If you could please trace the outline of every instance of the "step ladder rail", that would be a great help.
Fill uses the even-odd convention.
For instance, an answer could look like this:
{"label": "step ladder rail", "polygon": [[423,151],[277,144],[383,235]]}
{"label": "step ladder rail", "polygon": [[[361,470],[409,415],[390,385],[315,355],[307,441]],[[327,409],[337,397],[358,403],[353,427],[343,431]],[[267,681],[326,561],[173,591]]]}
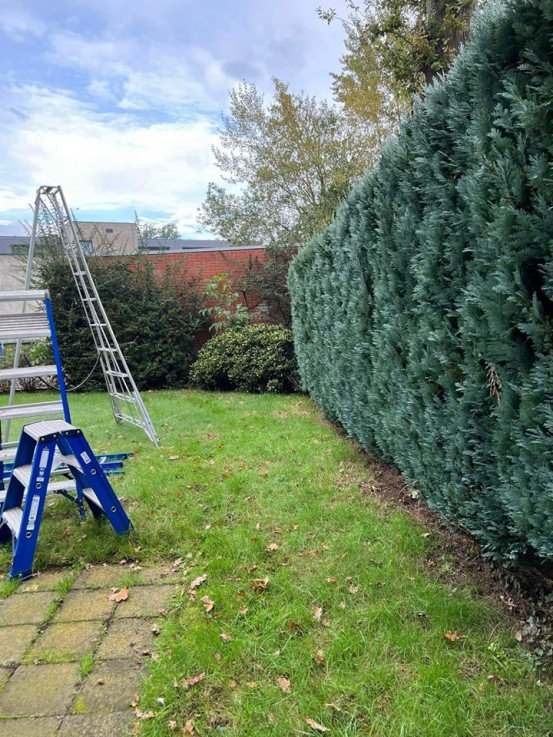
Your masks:
{"label": "step ladder rail", "polygon": [[[18,577],[26,578],[32,575],[33,562],[45,503],[49,478],[57,440],[52,439],[43,443],[37,443],[32,463],[31,478],[27,488],[26,498],[22,509],[21,524],[18,535],[14,533],[14,552],[10,576],[14,578]],[[3,517],[11,508],[10,486],[8,491],[2,512]]]}
{"label": "step ladder rail", "polygon": [[[83,494],[94,516],[103,514],[107,517],[118,534],[125,534],[133,527],[118,498],[114,492],[101,466],[81,431],[63,431],[59,441],[60,447],[64,453],[72,453],[80,462],[80,468],[72,468],[72,474],[80,485]],[[92,488],[94,494],[89,493]]]}

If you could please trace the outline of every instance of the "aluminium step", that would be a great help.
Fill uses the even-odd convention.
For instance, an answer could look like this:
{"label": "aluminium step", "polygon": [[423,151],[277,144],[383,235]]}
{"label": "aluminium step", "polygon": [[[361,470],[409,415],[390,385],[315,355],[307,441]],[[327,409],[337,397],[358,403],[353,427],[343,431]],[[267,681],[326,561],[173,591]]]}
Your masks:
{"label": "aluminium step", "polygon": [[48,420],[35,422],[25,425],[24,432],[35,440],[38,440],[43,437],[57,433],[76,430],[77,428],[64,420],[58,419],[54,420]]}
{"label": "aluminium step", "polygon": [[[50,475],[66,475],[72,467],[82,471],[81,467],[77,458],[73,455],[69,455],[65,456],[56,452],[54,458]],[[14,477],[27,487],[31,480],[32,464],[25,464],[20,466],[13,468],[12,473]]]}
{"label": "aluminium step", "polygon": [[0,407],[0,422],[5,420],[20,419],[30,417],[55,414],[63,413],[63,405],[61,401],[46,402],[30,404],[22,404]]}
{"label": "aluminium step", "polygon": [[23,514],[23,510],[19,507],[15,507],[3,511],[2,519],[8,526],[14,536],[17,537],[20,532]]}
{"label": "aluminium step", "polygon": [[0,291],[0,302],[7,301],[42,301],[49,297],[48,290],[12,290],[10,291]]}
{"label": "aluminium step", "polygon": [[47,376],[53,376],[57,375],[57,367],[54,365],[39,365],[41,366],[20,367],[16,368],[0,369],[0,381],[5,380],[46,377]]}
{"label": "aluminium step", "polygon": [[21,314],[10,314],[0,315],[0,341],[7,342],[11,342],[19,340],[32,340],[43,338],[51,337],[51,331],[48,319],[45,313],[23,313]]}

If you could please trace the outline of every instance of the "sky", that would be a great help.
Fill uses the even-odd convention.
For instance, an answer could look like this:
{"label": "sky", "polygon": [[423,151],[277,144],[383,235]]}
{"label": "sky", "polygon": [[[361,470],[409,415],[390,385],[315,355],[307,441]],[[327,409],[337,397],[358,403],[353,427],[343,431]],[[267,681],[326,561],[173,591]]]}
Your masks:
{"label": "sky", "polygon": [[[134,221],[134,213],[151,222],[176,221],[183,237],[198,237],[197,210],[204,198],[208,182],[220,180],[212,155],[222,114],[227,108],[229,90],[241,81],[252,82],[269,96],[274,75],[289,83],[292,90],[330,98],[331,71],[337,71],[343,47],[343,30],[338,22],[328,25],[317,17],[316,9],[324,0],[56,0],[0,0],[0,234],[22,233],[20,222],[31,219],[29,206],[38,185],[61,185],[78,220]],[[342,11],[346,0],[332,0],[328,5]]]}

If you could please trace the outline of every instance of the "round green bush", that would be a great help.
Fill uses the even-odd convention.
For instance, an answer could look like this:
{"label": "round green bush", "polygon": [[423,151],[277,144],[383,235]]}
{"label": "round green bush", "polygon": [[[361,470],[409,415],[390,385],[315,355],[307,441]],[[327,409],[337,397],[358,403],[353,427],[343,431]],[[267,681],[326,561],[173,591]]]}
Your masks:
{"label": "round green bush", "polygon": [[197,359],[191,368],[190,377],[191,383],[206,389],[235,390],[249,392],[289,392],[297,390],[299,384],[291,330],[279,325],[256,324],[239,328],[231,329],[210,339],[199,352]]}

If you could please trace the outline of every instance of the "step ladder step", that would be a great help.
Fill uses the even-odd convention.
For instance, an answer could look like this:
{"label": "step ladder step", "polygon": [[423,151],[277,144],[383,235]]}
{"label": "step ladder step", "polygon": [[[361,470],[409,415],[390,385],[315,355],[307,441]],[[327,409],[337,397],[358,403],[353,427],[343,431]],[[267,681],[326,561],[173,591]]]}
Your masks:
{"label": "step ladder step", "polygon": [[35,440],[55,433],[76,430],[74,426],[64,420],[57,419],[55,420],[49,420],[41,421],[29,424],[24,427],[24,432]]}
{"label": "step ladder step", "polygon": [[[62,475],[67,474],[69,470],[73,468],[81,471],[81,466],[75,455],[64,455],[56,452],[54,458],[52,466],[51,475]],[[26,464],[14,468],[12,473],[20,482],[26,486],[29,484],[31,478],[32,464]]]}
{"label": "step ladder step", "polygon": [[6,380],[28,378],[36,378],[48,376],[55,376],[57,373],[57,367],[54,365],[43,365],[41,366],[22,367],[16,368],[0,369],[0,380]]}
{"label": "step ladder step", "polygon": [[37,300],[42,301],[48,297],[48,290],[17,290],[15,291],[0,291],[0,302],[13,301],[26,301]]}
{"label": "step ladder step", "polygon": [[61,402],[52,401],[39,403],[14,405],[9,407],[0,407],[0,421],[16,419],[45,415],[63,413],[63,406]]}
{"label": "step ladder step", "polygon": [[0,341],[30,340],[47,337],[50,337],[51,333],[49,323],[46,315],[42,313],[22,313],[24,314],[6,315],[0,315]]}
{"label": "step ladder step", "polygon": [[17,450],[17,446],[8,448],[4,448],[0,450],[0,463],[4,463],[8,461],[12,461],[15,457]]}
{"label": "step ladder step", "polygon": [[17,537],[20,531],[23,513],[22,509],[18,507],[14,507],[14,508],[3,511],[2,518],[6,523],[14,536]]}

